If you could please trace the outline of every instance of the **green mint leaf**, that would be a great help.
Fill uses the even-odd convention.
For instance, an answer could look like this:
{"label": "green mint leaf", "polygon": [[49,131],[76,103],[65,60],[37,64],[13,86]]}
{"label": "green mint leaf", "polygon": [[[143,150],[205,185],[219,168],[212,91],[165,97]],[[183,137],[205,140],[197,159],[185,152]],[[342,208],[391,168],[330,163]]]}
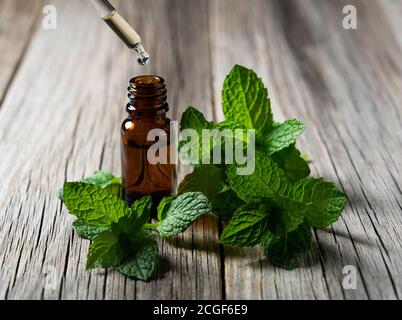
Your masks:
{"label": "green mint leaf", "polygon": [[193,129],[197,131],[199,135],[201,135],[202,129],[213,129],[214,127],[213,123],[206,120],[204,116],[200,111],[193,107],[189,107],[183,114],[181,119],[181,123],[180,124],[181,130],[189,129]]}
{"label": "green mint leaf", "polygon": [[64,201],[63,188],[61,188],[57,190],[57,198],[62,201]]}
{"label": "green mint leaf", "polygon": [[272,232],[276,233],[279,227],[281,231],[291,232],[297,229],[304,221],[305,204],[301,203],[285,197],[277,196],[276,197],[263,199],[254,203],[249,203],[243,206],[238,210],[230,221],[229,225],[222,234],[221,239],[221,243],[229,245],[250,246],[256,245],[264,241]]}
{"label": "green mint leaf", "polygon": [[139,241],[133,243],[132,245],[133,249],[130,257],[123,261],[116,269],[116,270],[132,279],[140,280],[145,281],[149,281],[155,273],[157,266],[159,258],[158,249],[158,245],[154,238],[150,234]]}
{"label": "green mint leaf", "polygon": [[148,222],[150,218],[151,213],[152,201],[152,197],[150,196],[146,196],[136,201],[135,201],[131,207],[131,214],[134,215],[136,224],[140,225],[141,226]]}
{"label": "green mint leaf", "polygon": [[207,198],[211,200],[226,187],[223,180],[224,171],[220,168],[216,166],[212,165],[200,165],[195,167],[192,173],[187,175],[180,184],[178,188],[178,195],[183,194],[187,192],[202,192]]}
{"label": "green mint leaf", "polygon": [[276,163],[266,154],[257,151],[255,161],[255,170],[253,174],[241,176],[237,174],[237,165],[227,165],[227,174],[229,185],[237,194],[239,198],[246,202],[252,201],[256,199],[271,197],[277,195],[285,195],[289,193],[291,186],[290,182],[284,173]]}
{"label": "green mint leaf", "polygon": [[270,208],[269,210],[275,214],[279,218],[274,222],[276,223],[280,222],[286,232],[290,232],[296,229],[304,222],[305,218],[306,205],[305,204],[284,196],[276,196],[269,199],[264,199],[266,205]]}
{"label": "green mint leaf", "polygon": [[126,238],[134,239],[142,228],[144,224],[148,222],[151,213],[152,197],[150,196],[146,196],[134,202],[128,213],[124,216],[120,218],[118,222],[114,222],[111,224],[111,228],[114,233],[120,236],[124,234]]}
{"label": "green mint leaf", "polygon": [[97,185],[104,189],[112,185],[121,185],[122,181],[122,179],[118,177],[116,177],[112,174],[108,172],[101,171],[97,171],[90,176],[86,178],[82,181],[87,183]]}
{"label": "green mint leaf", "polygon": [[[225,143],[227,136],[232,139],[233,143],[243,143],[244,148],[247,144],[249,139],[247,132],[243,132],[243,135],[239,136],[235,134],[235,129],[245,129],[241,125],[229,120],[219,123],[208,122],[201,112],[190,106],[183,114],[181,121],[181,130],[190,129],[196,130],[198,137],[198,141],[189,140],[189,138],[181,140],[179,143],[180,156],[191,164],[199,164],[205,159],[211,160],[213,157],[213,153],[218,146],[222,154],[222,158],[224,158]],[[209,148],[203,149],[201,147],[205,142],[203,139],[203,129],[213,130],[204,132],[205,137],[209,143]],[[197,153],[193,154],[195,150]]]}
{"label": "green mint leaf", "polygon": [[174,199],[174,197],[166,197],[162,199],[158,206],[157,211],[157,217],[159,222],[163,220],[167,217],[168,211]]}
{"label": "green mint leaf", "polygon": [[103,189],[106,189],[109,193],[118,198],[122,199],[123,197],[123,192],[122,185],[120,184],[112,184]]}
{"label": "green mint leaf", "polygon": [[242,200],[238,198],[237,194],[233,190],[229,189],[216,195],[211,202],[212,208],[213,213],[217,215],[223,222],[229,222],[232,218],[235,213],[239,208],[245,204]]}
{"label": "green mint leaf", "polygon": [[[189,141],[183,140],[179,142],[179,146],[180,156],[187,161],[192,164],[196,163],[200,163],[203,159],[209,156],[212,149],[215,145],[216,142],[213,136],[210,137],[210,149],[204,150],[201,148],[203,140],[202,137],[202,129],[213,129],[215,124],[207,121],[202,113],[193,107],[190,107],[183,113],[180,125],[181,130],[190,129],[194,129],[198,134],[198,141],[191,140],[191,142],[189,145]],[[198,143],[196,146],[197,153],[193,154],[192,148],[193,143]]]}
{"label": "green mint leaf", "polygon": [[262,139],[263,135],[270,131],[273,123],[270,102],[268,98],[268,92],[261,79],[257,76],[255,72],[244,67],[236,65],[225,79],[222,95],[223,101],[223,111],[227,120],[234,122],[247,129],[255,129],[257,140]]}
{"label": "green mint leaf", "polygon": [[270,233],[268,224],[269,214],[263,206],[250,204],[242,207],[237,211],[231,220],[229,225],[225,228],[220,238],[220,242],[225,245],[250,247],[257,245],[265,240]]}
{"label": "green mint leaf", "polygon": [[70,213],[80,219],[86,221],[90,221],[101,220],[105,223],[110,222],[117,222],[122,217],[129,213],[129,209],[122,200],[109,193],[108,191],[98,186],[81,182],[77,182],[73,183],[65,183],[63,190],[65,204]]}
{"label": "green mint leaf", "polygon": [[162,237],[168,237],[177,235],[185,231],[195,220],[208,213],[212,210],[209,200],[206,196],[199,192],[190,192],[179,196],[173,200],[168,211],[166,218],[159,223],[157,229]]}
{"label": "green mint leaf", "polygon": [[308,178],[300,181],[293,186],[291,194],[292,198],[298,201],[303,202],[306,206],[306,218],[311,225],[317,228],[324,229],[337,221],[345,206],[347,199],[346,195],[338,189],[336,185],[330,182],[327,182],[322,179],[316,179]]}
{"label": "green mint leaf", "polygon": [[[230,136],[233,140],[234,144],[238,143],[242,143],[243,144],[243,148],[247,147],[249,143],[249,137],[247,131],[244,130],[247,129],[243,127],[239,124],[235,122],[228,120],[218,123],[215,124],[215,128],[220,130],[221,134],[221,148],[224,153],[225,149],[226,137],[229,131]],[[237,129],[243,130],[243,133],[241,137],[237,135],[235,130],[239,130]],[[222,159],[224,159],[224,155],[222,155]]]}
{"label": "green mint leaf", "polygon": [[304,178],[308,177],[310,173],[310,169],[306,161],[301,157],[300,152],[296,148],[294,144],[272,155],[271,156],[272,160],[276,162],[278,165],[284,172],[291,182],[296,182]]}
{"label": "green mint leaf", "polygon": [[122,235],[126,238],[133,238],[137,236],[143,225],[143,224],[138,223],[138,221],[135,216],[136,215],[129,215],[127,216],[121,217],[118,222],[113,222],[111,225],[111,229],[113,233],[120,237]]}
{"label": "green mint leaf", "polygon": [[110,225],[104,225],[103,221],[94,220],[93,222],[88,222],[83,220],[77,219],[73,224],[73,229],[77,232],[79,236],[85,239],[92,240],[93,240],[99,235],[110,229]]}
{"label": "green mint leaf", "polygon": [[126,239],[132,240],[142,236],[142,230],[150,218],[151,210],[152,199],[149,195],[135,202],[130,210],[128,215],[121,217],[118,222],[113,222],[111,225],[111,229],[117,236],[122,236]]}
{"label": "green mint leaf", "polygon": [[94,173],[90,176],[86,178],[82,181],[87,183],[97,185],[104,189],[105,189],[115,196],[121,198],[122,198],[122,178],[120,177],[116,177],[112,174],[108,172],[100,171]]}
{"label": "green mint leaf", "polygon": [[89,249],[87,260],[87,269],[98,268],[103,268],[116,267],[120,264],[124,257],[125,253],[119,241],[119,237],[111,231],[106,231],[100,235],[95,238]]}
{"label": "green mint leaf", "polygon": [[281,124],[276,125],[269,133],[264,139],[265,151],[270,155],[282,150],[294,144],[295,144],[297,137],[305,131],[305,126],[303,122],[296,120],[289,120]]}
{"label": "green mint leaf", "polygon": [[265,249],[265,255],[269,258],[273,265],[284,269],[291,270],[295,268],[303,257],[311,250],[311,245],[312,241],[311,234],[311,227],[306,223],[304,223],[295,230],[289,233],[286,232],[272,235],[265,241],[261,244]]}
{"label": "green mint leaf", "polygon": [[[110,173],[109,172],[97,171],[90,176],[78,182],[84,182],[90,184],[96,185],[104,189],[107,189],[109,192],[118,197],[121,197],[121,187],[122,179],[114,176]],[[64,196],[63,195],[63,188],[62,188],[58,190],[58,198],[63,201]]]}
{"label": "green mint leaf", "polygon": [[218,123],[215,124],[215,128],[217,128],[221,130],[228,129],[234,130],[237,129],[247,129],[243,127],[239,123],[229,120],[225,120],[225,121]]}

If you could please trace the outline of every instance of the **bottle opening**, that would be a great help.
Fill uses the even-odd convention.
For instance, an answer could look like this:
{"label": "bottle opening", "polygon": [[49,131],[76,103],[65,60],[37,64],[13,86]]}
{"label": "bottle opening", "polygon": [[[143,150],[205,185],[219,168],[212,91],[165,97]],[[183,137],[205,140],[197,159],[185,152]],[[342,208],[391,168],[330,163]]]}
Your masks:
{"label": "bottle opening", "polygon": [[134,78],[130,80],[130,84],[135,85],[141,86],[154,85],[159,85],[157,84],[163,85],[165,82],[163,78],[157,76],[149,75],[142,75],[144,76],[139,76]]}
{"label": "bottle opening", "polygon": [[145,111],[146,109],[155,111],[160,110],[164,112],[168,111],[167,96],[166,97],[167,91],[165,84],[165,80],[159,76],[149,75],[144,75],[135,77],[130,80],[130,84],[128,89],[129,93],[128,96],[130,101],[126,110],[130,113],[130,110],[138,110],[140,109]]}

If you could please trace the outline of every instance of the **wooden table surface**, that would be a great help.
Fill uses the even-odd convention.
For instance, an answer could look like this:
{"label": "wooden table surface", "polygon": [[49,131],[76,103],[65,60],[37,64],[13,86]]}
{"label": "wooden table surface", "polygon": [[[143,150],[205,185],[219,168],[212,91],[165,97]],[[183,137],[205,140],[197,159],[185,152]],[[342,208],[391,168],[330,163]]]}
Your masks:
{"label": "wooden table surface", "polygon": [[[338,0],[127,0],[114,2],[122,14],[137,28],[153,58],[146,68],[137,65],[134,54],[125,48],[97,17],[88,1],[75,0],[51,1],[57,10],[57,30],[43,29],[43,7],[50,1],[34,0],[0,0],[0,299],[329,299],[400,299],[402,295],[402,183],[402,1],[382,0],[348,1]],[[252,68],[262,77],[269,89],[275,116],[279,119],[299,118],[309,125],[298,146],[311,160],[312,175],[330,178],[346,191],[350,199],[341,219],[328,230],[314,232],[314,248],[295,271],[280,270],[265,261],[259,249],[232,249],[220,247],[217,242],[221,226],[216,219],[209,217],[198,222],[184,235],[172,240],[160,241],[161,259],[156,280],[149,283],[132,281],[111,270],[85,271],[85,264],[89,241],[82,240],[70,229],[73,219],[55,195],[65,180],[73,181],[100,169],[120,173],[119,126],[124,116],[128,80],[135,75],[151,73],[163,76],[168,84],[171,119],[179,119],[186,106],[193,105],[203,110],[210,120],[223,120],[220,92],[224,77],[235,63]],[[348,3],[357,7],[358,30],[345,30],[342,26],[343,8]],[[348,265],[356,266],[358,287],[354,290],[343,289],[343,268]]]}

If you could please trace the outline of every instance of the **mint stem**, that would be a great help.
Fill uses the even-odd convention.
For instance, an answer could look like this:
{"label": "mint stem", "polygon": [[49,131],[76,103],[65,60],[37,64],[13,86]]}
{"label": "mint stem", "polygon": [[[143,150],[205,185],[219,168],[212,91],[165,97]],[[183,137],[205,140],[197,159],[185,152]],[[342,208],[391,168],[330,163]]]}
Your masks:
{"label": "mint stem", "polygon": [[146,229],[156,229],[158,225],[159,224],[147,223],[149,224],[145,224],[144,227]]}

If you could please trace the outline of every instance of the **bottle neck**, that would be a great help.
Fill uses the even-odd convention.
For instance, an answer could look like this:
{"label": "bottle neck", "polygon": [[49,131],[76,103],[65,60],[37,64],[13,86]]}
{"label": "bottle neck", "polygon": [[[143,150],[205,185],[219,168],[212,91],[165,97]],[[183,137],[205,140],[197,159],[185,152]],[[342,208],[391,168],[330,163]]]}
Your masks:
{"label": "bottle neck", "polygon": [[128,97],[130,100],[126,107],[126,111],[130,114],[130,118],[143,118],[166,117],[166,113],[169,108],[167,101],[167,91],[164,79],[156,76],[147,75],[145,76],[139,76],[131,79],[128,89],[129,92]]}

